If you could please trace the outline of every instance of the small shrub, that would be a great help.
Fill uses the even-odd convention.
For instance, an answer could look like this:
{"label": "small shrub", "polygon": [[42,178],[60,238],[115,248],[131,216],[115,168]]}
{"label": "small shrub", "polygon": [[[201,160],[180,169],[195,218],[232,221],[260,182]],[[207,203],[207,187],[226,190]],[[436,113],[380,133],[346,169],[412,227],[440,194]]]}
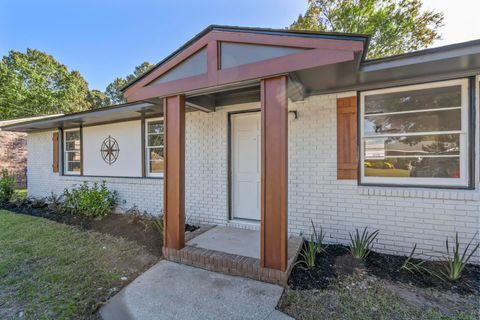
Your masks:
{"label": "small shrub", "polygon": [[7,169],[3,169],[1,172],[0,187],[0,202],[5,202],[3,203],[9,202],[12,198],[14,194],[15,190],[15,180],[13,176],[9,173]]}
{"label": "small shrub", "polygon": [[57,195],[52,192],[51,195],[46,198],[46,201],[48,205],[48,209],[54,212],[58,213],[62,213],[63,211],[63,195]]}
{"label": "small shrub", "polygon": [[476,237],[478,233],[475,234],[466,247],[462,254],[460,248],[458,237],[458,231],[455,237],[455,244],[452,250],[453,256],[451,256],[450,251],[450,247],[448,237],[445,242],[447,253],[445,271],[441,273],[450,281],[455,281],[460,278],[465,267],[468,262],[473,255],[478,249],[480,245],[479,243],[468,253],[470,247],[473,241]]}
{"label": "small shrub", "polygon": [[66,189],[63,195],[64,199],[63,206],[63,211],[73,214],[79,214],[94,218],[100,218],[105,216],[112,212],[116,205],[118,200],[118,195],[116,191],[109,191],[106,187],[104,181],[102,184],[94,183],[91,187],[85,182],[79,186],[70,190]]}
{"label": "small shrub", "polygon": [[45,198],[28,197],[27,200],[27,204],[26,202],[27,207],[37,209],[46,207],[47,205]]}
{"label": "small shrub", "polygon": [[361,236],[357,228],[355,236],[350,233],[350,238],[351,242],[349,247],[349,251],[355,259],[363,260],[367,257],[373,247],[373,243],[379,233],[379,229],[371,233],[367,231],[367,227],[365,227]]}
{"label": "small shrub", "polygon": [[426,261],[422,260],[418,262],[414,262],[415,257],[415,253],[417,245],[418,244],[414,244],[414,246],[410,254],[405,260],[400,268],[400,270],[409,271],[407,272],[414,273],[430,273],[423,265]]}

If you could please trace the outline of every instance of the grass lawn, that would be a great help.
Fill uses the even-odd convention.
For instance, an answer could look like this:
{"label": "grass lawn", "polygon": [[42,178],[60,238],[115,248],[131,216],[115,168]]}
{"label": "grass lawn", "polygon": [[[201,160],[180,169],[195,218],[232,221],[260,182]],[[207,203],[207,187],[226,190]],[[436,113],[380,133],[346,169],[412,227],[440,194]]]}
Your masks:
{"label": "grass lawn", "polygon": [[86,231],[40,218],[17,214],[0,210],[0,319],[9,319],[21,316],[26,319],[74,319],[91,317],[93,312],[113,294],[158,260],[143,248],[135,243],[96,232]]}

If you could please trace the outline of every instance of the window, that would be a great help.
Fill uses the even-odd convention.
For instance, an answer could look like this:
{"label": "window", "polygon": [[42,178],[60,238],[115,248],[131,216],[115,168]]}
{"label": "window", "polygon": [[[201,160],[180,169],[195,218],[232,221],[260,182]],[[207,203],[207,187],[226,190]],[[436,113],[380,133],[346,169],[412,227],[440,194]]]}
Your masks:
{"label": "window", "polygon": [[152,177],[162,177],[164,169],[164,127],[163,120],[151,120],[146,122],[146,140],[145,144],[146,148],[146,169],[147,176]]}
{"label": "window", "polygon": [[77,130],[73,130],[65,131],[64,136],[64,150],[65,154],[64,158],[65,160],[64,169],[66,174],[80,174],[81,170],[81,145],[80,136],[81,138],[80,130],[76,129]]}
{"label": "window", "polygon": [[361,93],[361,162],[361,181],[365,183],[436,186],[468,186],[468,79],[457,80],[365,92]]}

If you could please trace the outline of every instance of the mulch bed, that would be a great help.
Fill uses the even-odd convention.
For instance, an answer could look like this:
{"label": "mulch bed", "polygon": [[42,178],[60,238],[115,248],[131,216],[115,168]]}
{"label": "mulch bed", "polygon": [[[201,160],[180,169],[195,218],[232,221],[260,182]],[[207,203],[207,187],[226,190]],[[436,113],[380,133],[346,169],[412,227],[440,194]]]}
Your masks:
{"label": "mulch bed", "polygon": [[[39,204],[38,207],[24,206],[19,206],[10,204],[0,204],[0,209],[8,210],[14,212],[44,218],[58,222],[79,227],[85,230],[92,230],[118,237],[122,237],[145,246],[148,251],[156,256],[160,257],[162,253],[163,239],[157,228],[153,226],[150,220],[146,217],[138,215],[124,214],[111,214],[102,219],[93,219],[85,216],[57,213],[52,211],[44,204]],[[193,232],[200,227],[186,224],[185,230]]]}
{"label": "mulch bed", "polygon": [[[343,275],[352,274],[355,269],[364,269],[367,273],[375,276],[379,278],[409,284],[423,288],[433,288],[444,291],[449,291],[464,295],[465,294],[480,294],[480,266],[471,264],[468,264],[464,270],[461,278],[457,281],[452,283],[441,279],[433,275],[401,271],[400,268],[406,257],[379,253],[372,251],[369,255],[364,263],[358,261],[349,255],[348,251],[346,246],[338,245],[330,245],[326,248],[326,252],[316,256],[316,267],[307,270],[305,266],[299,263],[295,266],[291,274],[288,285],[292,289],[299,290],[323,289],[328,288],[332,281]],[[424,265],[428,270],[432,270],[438,274],[443,270],[444,266],[441,262],[428,261]]]}

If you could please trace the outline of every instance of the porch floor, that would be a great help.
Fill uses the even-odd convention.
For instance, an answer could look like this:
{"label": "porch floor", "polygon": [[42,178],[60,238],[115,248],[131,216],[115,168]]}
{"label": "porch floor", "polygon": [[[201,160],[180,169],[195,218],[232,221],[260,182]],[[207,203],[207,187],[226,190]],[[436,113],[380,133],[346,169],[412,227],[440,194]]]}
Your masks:
{"label": "porch floor", "polygon": [[217,226],[194,238],[187,242],[188,246],[223,252],[236,255],[260,259],[260,233],[259,231]]}
{"label": "porch floor", "polygon": [[241,276],[263,281],[285,285],[287,284],[288,278],[302,245],[303,241],[300,237],[290,237],[288,240],[288,256],[287,269],[283,271],[266,268],[261,266],[260,261],[260,231],[227,227],[215,226],[200,234],[192,238],[188,239],[184,248],[179,250],[164,247],[163,250],[164,257],[168,260],[227,274]]}

